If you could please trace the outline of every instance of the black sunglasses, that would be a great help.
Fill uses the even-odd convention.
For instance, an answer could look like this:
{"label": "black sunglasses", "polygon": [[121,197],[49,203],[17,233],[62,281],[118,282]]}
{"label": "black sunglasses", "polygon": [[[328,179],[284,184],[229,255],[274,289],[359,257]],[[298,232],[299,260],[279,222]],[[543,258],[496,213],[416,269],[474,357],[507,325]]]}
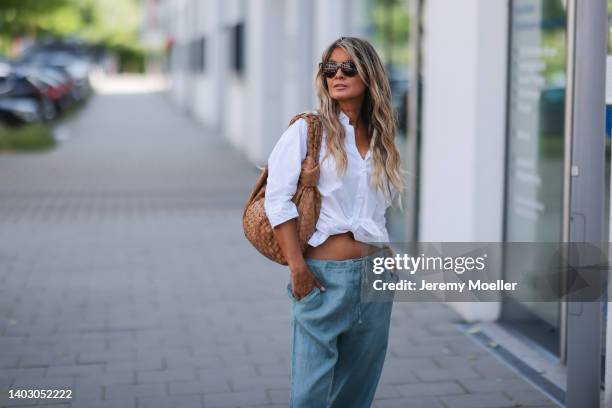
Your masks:
{"label": "black sunglasses", "polygon": [[355,64],[352,60],[348,60],[341,63],[331,61],[323,63],[323,62],[319,63],[319,67],[323,76],[327,78],[331,78],[335,76],[339,67],[342,71],[342,73],[348,77],[351,77],[357,74],[357,68]]}

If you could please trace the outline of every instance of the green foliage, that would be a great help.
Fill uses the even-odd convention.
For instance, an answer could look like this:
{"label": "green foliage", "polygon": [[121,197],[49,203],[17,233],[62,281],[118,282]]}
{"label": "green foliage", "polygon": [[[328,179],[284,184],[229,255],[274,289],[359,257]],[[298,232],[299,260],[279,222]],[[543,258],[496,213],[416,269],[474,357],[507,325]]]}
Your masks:
{"label": "green foliage", "polygon": [[37,123],[14,128],[0,128],[0,151],[35,151],[44,150],[53,147],[56,143],[49,125]]}
{"label": "green foliage", "polygon": [[140,20],[139,0],[0,0],[0,50],[9,51],[12,40],[21,36],[36,37],[50,36],[55,37],[77,36],[93,43],[104,45],[111,50],[117,52],[120,66],[133,71],[141,71],[144,64],[144,51],[140,45],[138,31]]}
{"label": "green foliage", "polygon": [[145,51],[140,44],[138,33],[140,19],[139,2],[135,0],[88,0],[95,6],[92,20],[96,22],[83,31],[83,36],[91,41],[104,44],[108,50],[116,54],[118,58],[120,72],[143,72],[145,63]]}
{"label": "green foliage", "polygon": [[566,7],[562,0],[544,0],[542,3],[542,15],[543,19],[547,20],[554,19],[560,19],[565,23],[566,11]]}
{"label": "green foliage", "polygon": [[120,44],[111,46],[110,50],[118,56],[119,64],[118,68],[120,72],[137,72],[139,73],[144,72],[145,66],[145,54],[142,48],[123,45]]}
{"label": "green foliage", "polygon": [[69,34],[82,34],[89,39],[96,40],[111,38],[115,40],[132,40],[136,38],[140,16],[139,11],[139,5],[137,0],[0,0],[0,34],[13,36],[46,33],[62,35]]}
{"label": "green foliage", "polygon": [[406,51],[409,39],[410,24],[407,4],[405,0],[370,0],[370,13],[372,24],[371,28],[373,41],[385,62],[389,64],[400,65],[406,65],[408,61],[408,55]]}
{"label": "green foliage", "polygon": [[75,0],[2,0],[0,3],[0,27],[2,27],[0,34],[4,36],[16,36],[36,34],[41,28],[39,22],[47,17],[52,15],[60,10],[69,8]]}

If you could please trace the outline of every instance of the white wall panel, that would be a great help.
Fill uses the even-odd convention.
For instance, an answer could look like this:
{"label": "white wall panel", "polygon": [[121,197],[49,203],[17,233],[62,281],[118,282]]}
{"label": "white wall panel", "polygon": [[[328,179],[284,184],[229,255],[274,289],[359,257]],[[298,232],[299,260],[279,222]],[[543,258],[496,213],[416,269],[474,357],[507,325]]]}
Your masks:
{"label": "white wall panel", "polygon": [[[507,2],[503,0],[428,0],[425,12],[425,36],[423,128],[420,187],[421,195],[419,220],[421,241],[475,241],[502,241],[505,128],[505,107],[507,28]],[[498,316],[498,304],[457,303],[452,305],[468,319],[492,320]]]}

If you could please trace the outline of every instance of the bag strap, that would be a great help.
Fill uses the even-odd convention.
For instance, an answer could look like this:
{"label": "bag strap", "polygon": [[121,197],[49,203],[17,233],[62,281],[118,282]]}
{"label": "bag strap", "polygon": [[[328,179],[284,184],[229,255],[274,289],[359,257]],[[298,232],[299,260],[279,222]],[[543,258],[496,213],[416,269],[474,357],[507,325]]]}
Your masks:
{"label": "bag strap", "polygon": [[305,111],[294,116],[291,120],[289,126],[299,119],[303,119],[307,122],[308,126],[307,152],[305,157],[311,157],[316,166],[319,161],[319,156],[322,140],[322,123],[318,111]]}
{"label": "bag strap", "polygon": [[[289,126],[299,119],[302,118],[306,120],[308,124],[308,132],[307,153],[306,157],[311,157],[315,160],[313,162],[316,168],[318,164],[319,155],[322,138],[322,124],[319,115],[317,111],[308,111],[295,115],[291,120]],[[268,175],[268,164],[266,162],[258,179],[243,209],[243,219],[246,215],[246,212],[250,205],[257,197],[262,196],[264,193]],[[316,173],[318,179],[318,170]]]}

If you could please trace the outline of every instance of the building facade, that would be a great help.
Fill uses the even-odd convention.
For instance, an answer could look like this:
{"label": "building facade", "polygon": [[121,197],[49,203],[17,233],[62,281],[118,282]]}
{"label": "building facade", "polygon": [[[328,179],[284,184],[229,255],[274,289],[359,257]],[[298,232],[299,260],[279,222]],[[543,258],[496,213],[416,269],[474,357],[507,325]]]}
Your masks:
{"label": "building facade", "polygon": [[171,65],[172,95],[177,104],[187,110],[204,125],[222,133],[254,163],[262,164],[291,117],[297,112],[314,108],[316,103],[313,83],[316,64],[324,46],[342,35],[363,35],[365,28],[365,0],[331,2],[295,0],[166,0],[161,3],[169,35],[172,39]]}

